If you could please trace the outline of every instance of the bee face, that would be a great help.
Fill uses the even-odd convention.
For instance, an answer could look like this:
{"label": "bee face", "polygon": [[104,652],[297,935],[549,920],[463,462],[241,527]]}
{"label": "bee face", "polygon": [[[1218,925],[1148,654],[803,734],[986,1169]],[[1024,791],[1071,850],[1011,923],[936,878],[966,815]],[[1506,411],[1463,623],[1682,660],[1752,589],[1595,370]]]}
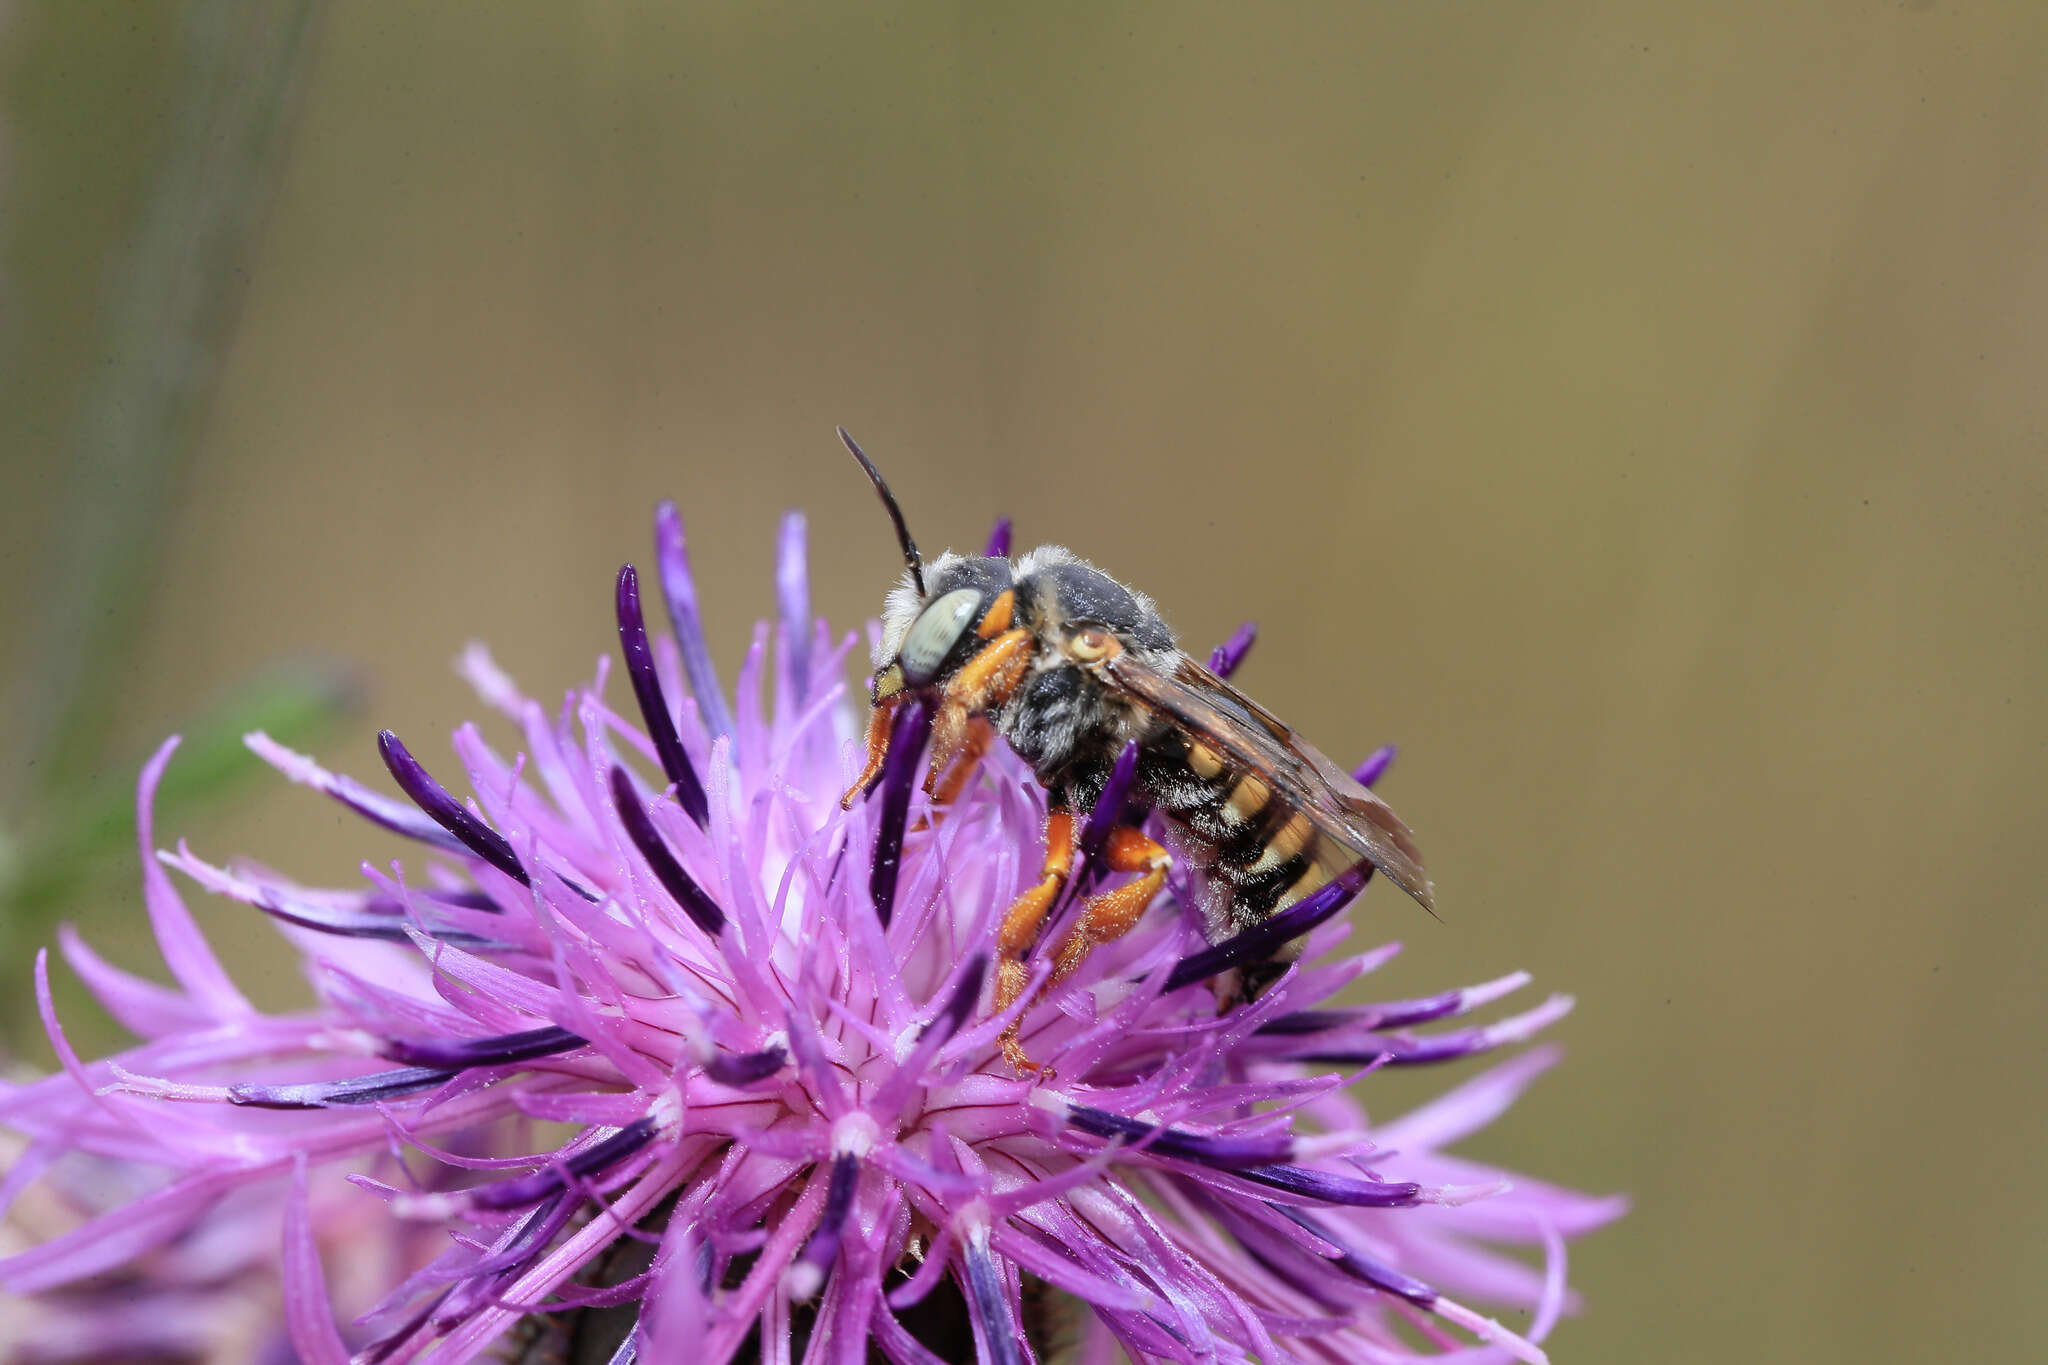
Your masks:
{"label": "bee face", "polygon": [[909,574],[889,593],[884,605],[882,641],[876,653],[877,666],[870,685],[876,702],[906,690],[919,690],[940,686],[986,639],[978,633],[998,599],[1013,586],[1013,569],[1008,559],[958,556],[949,553],[934,561],[924,574],[924,589],[921,593]]}

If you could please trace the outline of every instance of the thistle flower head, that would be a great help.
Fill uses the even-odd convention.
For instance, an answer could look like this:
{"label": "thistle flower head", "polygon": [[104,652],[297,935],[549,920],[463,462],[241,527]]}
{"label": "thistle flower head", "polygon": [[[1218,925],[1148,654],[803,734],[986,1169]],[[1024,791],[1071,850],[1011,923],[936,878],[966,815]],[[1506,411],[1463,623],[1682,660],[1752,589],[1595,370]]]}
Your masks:
{"label": "thistle flower head", "polygon": [[[0,1198],[100,1161],[155,1174],[100,1215],[0,1264],[16,1293],[49,1293],[142,1263],[260,1200],[275,1210],[286,1328],[306,1362],[445,1360],[603,1340],[612,1358],[762,1359],[1027,1362],[1072,1347],[1085,1358],[1400,1361],[1437,1355],[1541,1361],[1537,1341],[1566,1307],[1563,1242],[1617,1215],[1621,1205],[1502,1175],[1442,1151],[1504,1110],[1553,1055],[1527,1051],[1400,1120],[1370,1124],[1349,1090],[1366,1071],[1460,1058],[1520,1042],[1569,1008],[1561,997],[1489,1024],[1416,1033],[1520,989],[1523,974],[1420,999],[1332,1009],[1326,1002],[1395,951],[1329,958],[1346,933],[1332,918],[1365,882],[1345,877],[1242,939],[1210,945],[1171,888],[1131,933],[1019,1008],[1038,1075],[1019,1075],[1002,1060],[989,971],[998,921],[1042,857],[1043,791],[1007,752],[944,809],[916,790],[924,715],[902,707],[888,765],[870,799],[842,812],[836,798],[858,764],[843,671],[850,646],[809,616],[801,518],[785,522],[778,559],[779,622],[757,631],[729,707],[702,638],[680,519],[661,509],[655,562],[674,634],[651,637],[638,574],[621,570],[614,601],[628,686],[607,688],[607,664],[554,708],[524,694],[474,645],[460,666],[516,737],[513,757],[464,725],[448,761],[378,737],[395,798],[252,734],[256,755],[414,847],[363,867],[362,888],[314,889],[254,865],[153,848],[150,799],[176,742],[147,764],[139,788],[145,899],[174,987],[125,974],[67,935],[64,956],[139,1045],[87,1063],[66,1042],[39,957],[35,982],[62,1073],[0,1091],[0,1119],[27,1139]],[[173,877],[268,914],[301,949],[318,1005],[286,1016],[252,1008],[207,947]],[[436,1236],[366,1315],[338,1322],[314,1211],[343,1205]],[[1222,1010],[1206,980],[1305,932],[1309,950],[1254,1004]],[[1518,1335],[1466,1303],[1533,1312]],[[1540,1247],[1541,1269],[1496,1248]]]}

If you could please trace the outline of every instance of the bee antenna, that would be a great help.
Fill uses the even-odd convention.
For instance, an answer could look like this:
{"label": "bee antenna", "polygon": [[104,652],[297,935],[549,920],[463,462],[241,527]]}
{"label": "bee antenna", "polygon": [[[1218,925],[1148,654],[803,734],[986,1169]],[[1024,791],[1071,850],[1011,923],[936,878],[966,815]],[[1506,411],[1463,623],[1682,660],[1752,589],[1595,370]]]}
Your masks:
{"label": "bee antenna", "polygon": [[880,472],[844,427],[839,425],[837,432],[840,439],[863,469],[883,503],[892,522],[914,584],[920,597],[926,594],[921,557],[908,529],[904,516],[896,499]]}

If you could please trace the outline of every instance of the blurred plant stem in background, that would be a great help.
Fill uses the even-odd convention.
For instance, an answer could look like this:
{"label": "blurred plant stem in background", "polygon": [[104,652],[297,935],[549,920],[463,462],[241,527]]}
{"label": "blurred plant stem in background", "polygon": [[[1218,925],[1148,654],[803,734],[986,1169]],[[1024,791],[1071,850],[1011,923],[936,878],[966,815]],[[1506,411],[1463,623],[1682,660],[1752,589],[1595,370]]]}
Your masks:
{"label": "blurred plant stem in background", "polygon": [[[15,653],[0,788],[0,960],[15,964],[104,860],[133,858],[132,778],[141,756],[106,753],[118,688],[131,683],[131,647],[144,616],[163,523],[234,328],[254,246],[271,199],[324,10],[323,0],[190,0],[166,44],[165,98],[134,219],[99,269],[100,300],[73,420],[50,429],[70,447],[50,557],[32,568],[26,646]],[[239,735],[258,726],[306,738],[342,707],[346,690],[335,674],[313,669],[262,681],[194,727],[166,795],[166,818],[179,819],[197,802],[217,800],[256,766],[241,760]],[[17,15],[22,31],[109,20],[62,0]],[[71,70],[76,99],[97,100],[110,93],[87,71]],[[37,129],[12,130],[30,156]]]}

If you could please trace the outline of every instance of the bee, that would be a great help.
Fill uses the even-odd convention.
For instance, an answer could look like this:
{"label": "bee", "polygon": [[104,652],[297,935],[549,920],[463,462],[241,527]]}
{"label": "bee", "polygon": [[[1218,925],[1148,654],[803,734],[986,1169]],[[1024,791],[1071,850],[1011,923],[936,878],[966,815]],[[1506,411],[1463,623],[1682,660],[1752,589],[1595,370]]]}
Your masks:
{"label": "bee", "polygon": [[[1074,869],[1077,827],[1102,796],[1125,746],[1138,745],[1132,805],[1110,833],[1101,856],[1108,870],[1131,879],[1084,901],[1080,918],[1055,951],[1048,987],[1070,975],[1095,947],[1128,932],[1164,884],[1177,854],[1191,866],[1205,934],[1213,944],[1254,927],[1365,861],[1428,909],[1433,897],[1413,835],[1389,806],[1279,719],[1181,650],[1153,601],[1060,546],[1042,546],[1014,559],[943,554],[926,566],[890,490],[871,461],[842,428],[839,435],[873,484],[894,524],[907,569],[884,603],[863,769],[841,803],[848,806],[877,780],[887,755],[894,713],[910,696],[935,704],[927,790],[941,803],[954,797],[987,747],[999,736],[1029,765],[1047,793],[1046,851],[1039,879],[1016,899],[1000,924],[994,1011],[1011,1008],[1029,985],[1028,957]],[[1299,953],[1299,942],[1282,947],[1272,959],[1216,980],[1223,1005],[1254,997]],[[1012,1066],[1032,1070],[1013,1024],[1002,1045]],[[1159,813],[1172,853],[1142,829],[1145,810]]]}

